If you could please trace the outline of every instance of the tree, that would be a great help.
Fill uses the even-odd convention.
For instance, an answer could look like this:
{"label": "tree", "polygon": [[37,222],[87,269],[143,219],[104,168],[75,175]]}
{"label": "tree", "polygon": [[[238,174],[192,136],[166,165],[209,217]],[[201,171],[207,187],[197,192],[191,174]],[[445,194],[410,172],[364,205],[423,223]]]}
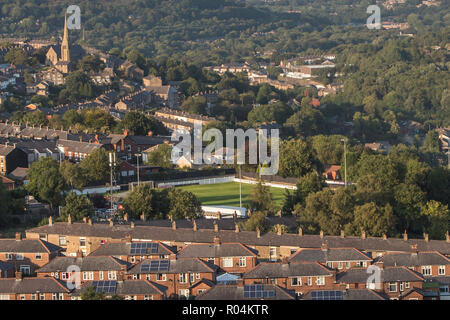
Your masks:
{"label": "tree", "polygon": [[96,291],[96,287],[93,285],[91,285],[87,287],[85,291],[81,293],[81,300],[105,300],[105,296],[104,293],[99,293]]}
{"label": "tree", "polygon": [[279,166],[279,174],[284,177],[300,177],[313,170],[315,160],[312,155],[310,146],[304,140],[300,139],[295,140],[291,139],[292,140],[282,141],[280,145]]}
{"label": "tree", "polygon": [[270,192],[269,187],[262,185],[261,180],[255,185],[253,186],[252,191],[250,195],[250,208],[255,211],[270,212],[274,211],[273,202],[273,196]]}
{"label": "tree", "polygon": [[186,99],[180,107],[181,110],[188,113],[206,115],[207,104],[206,103],[206,98],[202,96],[194,96]]}
{"label": "tree", "polygon": [[324,177],[319,175],[315,170],[311,172],[307,173],[298,179],[296,185],[297,189],[295,193],[295,199],[296,203],[300,202],[300,203],[304,204],[305,200],[310,193],[314,193],[320,191],[328,185],[326,185]]}
{"label": "tree", "polygon": [[3,183],[0,183],[0,227],[3,228],[7,226],[9,224],[11,216],[11,212],[9,207],[11,203],[11,198],[10,194],[6,189]]}
{"label": "tree", "polygon": [[172,154],[172,147],[168,144],[160,144],[162,145],[155,146],[153,150],[147,154],[147,164],[155,166],[159,166],[163,168],[171,168],[173,165],[171,160]]}
{"label": "tree", "polygon": [[243,230],[250,231],[255,231],[259,229],[261,233],[267,231],[268,227],[268,224],[266,218],[267,213],[260,211],[256,211],[251,214],[248,220],[241,224]]}
{"label": "tree", "polygon": [[385,206],[380,206],[373,202],[369,202],[359,206],[356,206],[354,210],[354,221],[353,225],[355,229],[359,231],[364,230],[368,235],[375,236],[381,236],[384,234],[389,234],[393,231],[395,226],[395,222],[392,207],[388,204]]}
{"label": "tree", "polygon": [[108,153],[107,155],[106,149],[100,148],[95,150],[81,161],[80,166],[84,173],[86,180],[91,183],[103,183],[107,181],[110,173]]}
{"label": "tree", "polygon": [[150,133],[157,135],[163,135],[168,133],[166,129],[161,122],[157,120],[153,117],[149,117],[139,112],[132,111],[126,113],[126,114],[118,126],[121,133],[126,129],[131,135],[146,135]]}
{"label": "tree", "polygon": [[82,171],[79,165],[78,165],[66,160],[62,162],[59,168],[61,174],[64,178],[66,182],[66,183],[71,189],[75,188],[80,189],[84,186],[84,176]]}
{"label": "tree", "polygon": [[424,151],[434,153],[439,153],[441,147],[438,133],[433,130],[431,130],[427,132],[423,145],[421,149]]}
{"label": "tree", "polygon": [[285,125],[286,128],[291,131],[292,135],[297,136],[309,136],[317,134],[323,130],[325,120],[322,113],[318,110],[310,106],[303,106],[301,110],[293,114],[291,117],[286,120]]}
{"label": "tree", "polygon": [[50,157],[44,157],[37,161],[33,162],[27,174],[29,182],[26,186],[26,188],[38,201],[48,203],[52,209],[63,203],[63,192],[65,188],[65,181],[59,170],[58,164],[56,160]]}
{"label": "tree", "polygon": [[173,188],[175,189],[170,190],[168,194],[170,205],[169,214],[175,219],[192,218],[196,218],[202,216],[203,212],[201,208],[201,204],[197,197],[193,193],[180,189]]}
{"label": "tree", "polygon": [[69,214],[71,215],[73,221],[80,221],[85,217],[89,217],[93,215],[94,208],[91,202],[87,196],[83,195],[78,195],[71,191],[65,199],[65,205],[61,209],[61,218],[66,220]]}
{"label": "tree", "polygon": [[450,226],[450,211],[447,204],[445,205],[435,200],[431,200],[426,203],[422,208],[422,214],[427,218],[428,222],[425,228],[426,231],[432,239],[440,240],[441,239],[445,239],[445,233],[449,230]]}
{"label": "tree", "polygon": [[169,199],[166,190],[159,191],[156,189],[151,188],[150,184],[141,184],[129,193],[128,194],[123,201],[123,203],[125,210],[132,218],[137,219],[143,214],[150,219],[164,219],[169,211]]}

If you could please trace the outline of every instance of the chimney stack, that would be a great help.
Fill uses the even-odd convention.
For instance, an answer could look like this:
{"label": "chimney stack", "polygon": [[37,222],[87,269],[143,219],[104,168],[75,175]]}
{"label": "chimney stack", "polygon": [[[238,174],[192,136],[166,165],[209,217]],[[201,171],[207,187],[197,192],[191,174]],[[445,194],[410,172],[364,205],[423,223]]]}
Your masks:
{"label": "chimney stack", "polygon": [[48,223],[49,226],[53,226],[53,223],[52,216],[49,216]]}
{"label": "chimney stack", "polygon": [[383,234],[383,240],[387,240],[387,235],[385,234]]}
{"label": "chimney stack", "polygon": [[219,237],[217,236],[215,236],[214,239],[214,244],[216,245],[220,245],[221,243],[221,241]]}
{"label": "chimney stack", "polygon": [[236,222],[235,224],[235,231],[237,234],[240,230],[239,226]]}
{"label": "chimney stack", "polygon": [[403,240],[406,241],[408,241],[408,236],[406,230],[406,228],[403,235]]}
{"label": "chimney stack", "polygon": [[15,274],[16,281],[21,281],[23,277],[23,276],[22,272],[18,271],[16,271]]}
{"label": "chimney stack", "polygon": [[301,227],[300,227],[298,231],[298,235],[301,236],[303,236],[303,231]]}
{"label": "chimney stack", "polygon": [[76,257],[78,258],[82,258],[83,256],[83,252],[80,250],[79,249],[76,253]]}
{"label": "chimney stack", "polygon": [[172,221],[172,230],[176,230],[176,221]]}
{"label": "chimney stack", "polygon": [[288,257],[283,257],[281,260],[281,261],[283,265],[288,264],[289,264],[289,262]]}
{"label": "chimney stack", "polygon": [[322,243],[321,248],[322,251],[328,251],[328,247],[327,243]]}
{"label": "chimney stack", "polygon": [[15,235],[16,242],[17,241],[21,241],[22,239],[22,234],[20,232],[16,232]]}
{"label": "chimney stack", "polygon": [[257,238],[260,238],[261,236],[261,232],[259,227],[258,226],[256,230],[257,236]]}
{"label": "chimney stack", "polygon": [[281,235],[282,233],[282,228],[280,224],[278,224],[277,227],[277,235]]}
{"label": "chimney stack", "polygon": [[341,238],[345,238],[345,234],[344,230],[341,230],[340,232],[340,236]]}
{"label": "chimney stack", "polygon": [[68,217],[67,222],[69,225],[72,224],[71,214],[69,214]]}
{"label": "chimney stack", "polygon": [[217,222],[215,222],[214,225],[214,232],[219,232],[219,226]]}
{"label": "chimney stack", "polygon": [[88,221],[88,225],[92,226],[92,220],[89,216]]}
{"label": "chimney stack", "polygon": [[146,220],[145,215],[145,214],[143,211],[140,217],[141,220],[144,221]]}
{"label": "chimney stack", "polygon": [[450,239],[449,232],[448,230],[446,233],[446,242],[449,243],[450,243]]}
{"label": "chimney stack", "polygon": [[411,249],[413,254],[417,255],[418,251],[418,249],[417,244],[413,244],[415,245],[411,245]]}
{"label": "chimney stack", "polygon": [[233,219],[236,220],[237,220],[237,214],[235,210],[233,214]]}
{"label": "chimney stack", "polygon": [[429,235],[425,233],[424,232],[424,236],[425,242],[429,242]]}
{"label": "chimney stack", "polygon": [[366,239],[366,233],[363,229],[361,232],[361,237],[362,239]]}
{"label": "chimney stack", "polygon": [[133,228],[135,227],[135,223],[133,222],[132,221],[130,225],[132,229]]}
{"label": "chimney stack", "polygon": [[193,231],[197,231],[197,224],[195,219],[193,219]]}
{"label": "chimney stack", "polygon": [[114,226],[114,222],[112,218],[109,220],[109,226],[112,227]]}
{"label": "chimney stack", "polygon": [[324,236],[324,234],[322,230],[320,230],[320,238],[323,238]]}
{"label": "chimney stack", "polygon": [[87,218],[86,217],[82,217],[84,218],[82,219],[84,223],[87,223]]}
{"label": "chimney stack", "polygon": [[132,242],[132,238],[130,234],[127,234],[125,237],[126,244],[127,243],[131,243]]}
{"label": "chimney stack", "polygon": [[125,213],[123,217],[124,221],[128,222],[128,213]]}
{"label": "chimney stack", "polygon": [[221,214],[219,210],[217,213],[217,219],[220,220],[221,220]]}

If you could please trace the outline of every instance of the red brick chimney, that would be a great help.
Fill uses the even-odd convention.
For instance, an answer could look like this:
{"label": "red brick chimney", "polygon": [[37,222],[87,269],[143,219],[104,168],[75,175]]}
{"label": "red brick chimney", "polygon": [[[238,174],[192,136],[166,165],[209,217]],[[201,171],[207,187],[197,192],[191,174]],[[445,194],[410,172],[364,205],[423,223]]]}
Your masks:
{"label": "red brick chimney", "polygon": [[148,136],[153,136],[153,132],[152,131],[148,131]]}
{"label": "red brick chimney", "polygon": [[20,232],[16,232],[15,235],[16,242],[17,241],[21,241],[22,239],[22,234]]}
{"label": "red brick chimney", "polygon": [[128,131],[126,128],[123,133],[123,135],[127,136],[128,135]]}

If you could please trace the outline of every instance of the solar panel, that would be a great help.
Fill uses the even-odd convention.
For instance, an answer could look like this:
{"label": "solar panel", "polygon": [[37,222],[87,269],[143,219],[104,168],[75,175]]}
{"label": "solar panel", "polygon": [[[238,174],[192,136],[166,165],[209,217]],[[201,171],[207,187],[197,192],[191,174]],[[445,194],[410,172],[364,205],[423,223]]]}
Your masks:
{"label": "solar panel", "polygon": [[272,290],[264,290],[263,285],[257,284],[259,285],[248,285],[244,286],[244,298],[270,298],[275,296],[275,292]]}
{"label": "solar panel", "polygon": [[117,282],[115,281],[93,281],[92,283],[96,288],[96,292],[99,293],[115,293],[116,290],[116,286]]}
{"label": "solar panel", "polygon": [[140,242],[138,243],[133,243],[131,244],[130,253],[132,255],[137,255],[148,254],[148,253],[152,254],[156,254],[158,251],[158,243],[152,242]]}
{"label": "solar panel", "polygon": [[328,291],[324,290],[322,291],[313,291],[311,292],[311,296],[312,300],[342,300],[342,292],[340,291]]}
{"label": "solar panel", "polygon": [[149,261],[145,261],[141,266],[141,272],[149,272],[168,271],[169,269],[169,260],[147,260]]}

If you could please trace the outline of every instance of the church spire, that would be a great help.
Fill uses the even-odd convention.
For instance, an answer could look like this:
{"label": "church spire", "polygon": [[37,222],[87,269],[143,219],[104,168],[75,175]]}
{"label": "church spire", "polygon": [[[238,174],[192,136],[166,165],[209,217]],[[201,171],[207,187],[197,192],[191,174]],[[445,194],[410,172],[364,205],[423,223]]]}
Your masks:
{"label": "church spire", "polygon": [[61,49],[61,61],[66,62],[70,62],[69,43],[68,35],[67,18],[67,14],[65,14],[64,33]]}

